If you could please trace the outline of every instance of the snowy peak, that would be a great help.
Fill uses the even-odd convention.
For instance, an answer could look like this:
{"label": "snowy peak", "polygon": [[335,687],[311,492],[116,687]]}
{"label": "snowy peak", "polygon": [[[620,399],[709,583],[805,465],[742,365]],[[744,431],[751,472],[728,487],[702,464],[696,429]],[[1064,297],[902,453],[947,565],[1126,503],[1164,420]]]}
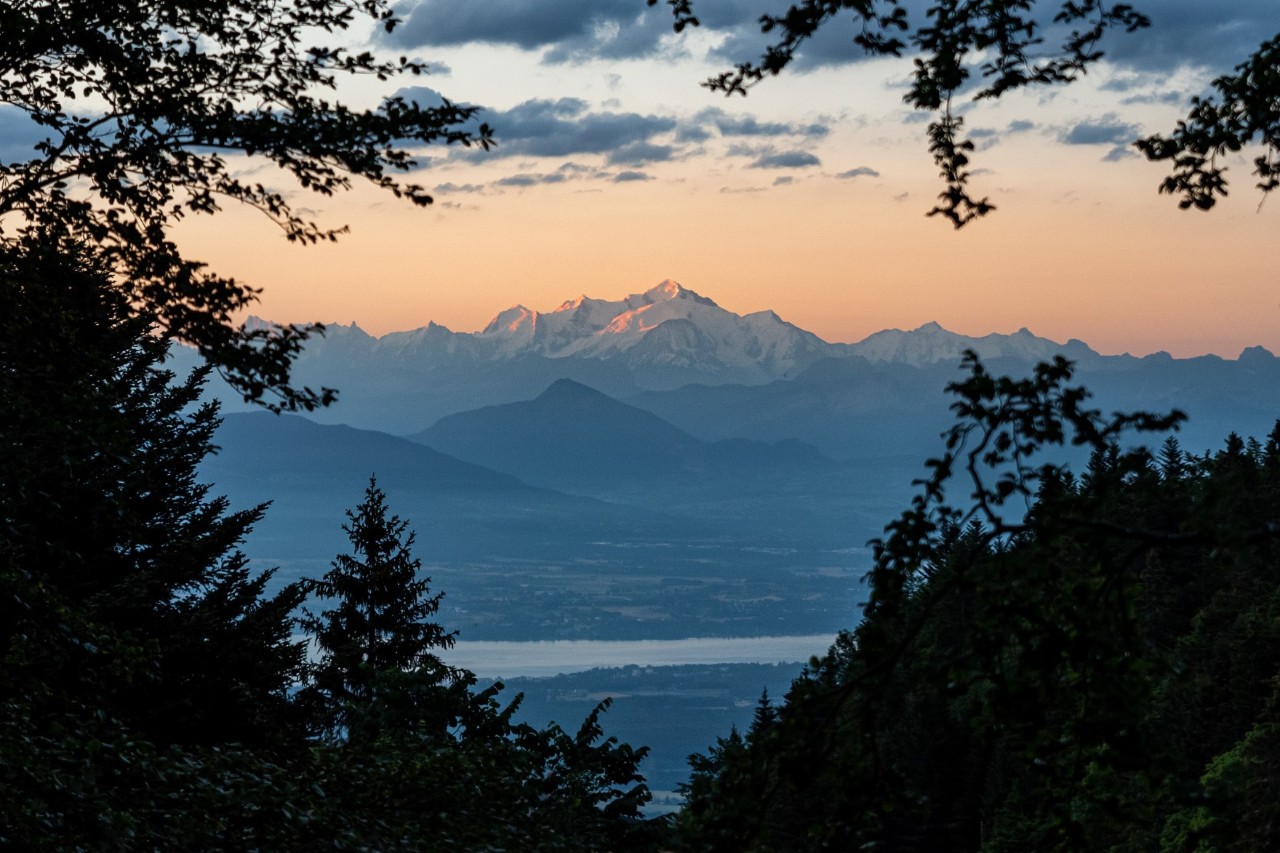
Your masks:
{"label": "snowy peak", "polygon": [[691,370],[696,374],[687,381],[707,380],[761,382],[779,378],[820,358],[836,355],[841,349],[787,323],[772,312],[760,312],[742,317],[668,278],[649,290],[614,301],[579,296],[546,313],[534,312],[520,305],[503,312],[472,338],[476,345],[483,348],[487,358],[502,360],[532,355],[550,358],[585,358],[621,361],[624,365],[677,370]]}
{"label": "snowy peak", "polygon": [[1078,362],[1091,361],[1101,356],[1081,342],[1074,339],[1062,344],[1035,335],[1024,327],[1011,335],[991,334],[981,337],[971,337],[949,331],[936,322],[929,322],[914,330],[906,331],[895,329],[878,332],[851,346],[850,351],[873,362],[895,362],[920,367],[939,362],[960,359],[965,350],[972,350],[984,359],[1010,357],[1030,361],[1046,361],[1059,354]]}
{"label": "snowy peak", "polygon": [[503,333],[518,334],[524,331],[532,329],[536,323],[537,314],[521,305],[517,305],[501,312],[490,321],[481,334],[499,334]]}

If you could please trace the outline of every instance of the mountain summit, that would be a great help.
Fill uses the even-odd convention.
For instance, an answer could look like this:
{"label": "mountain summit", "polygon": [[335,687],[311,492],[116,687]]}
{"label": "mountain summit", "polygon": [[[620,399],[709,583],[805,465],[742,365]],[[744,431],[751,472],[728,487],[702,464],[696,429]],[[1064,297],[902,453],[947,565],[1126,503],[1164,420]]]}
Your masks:
{"label": "mountain summit", "polygon": [[840,348],[782,320],[771,311],[740,316],[670,279],[646,291],[614,302],[584,296],[566,302],[552,312],[540,313],[518,305],[501,312],[473,339],[477,347],[496,360],[538,355],[550,358],[620,359],[629,367],[672,368],[723,377],[719,381],[758,382],[779,378],[822,358],[837,354]]}
{"label": "mountain summit", "polygon": [[[500,312],[478,332],[455,332],[433,322],[421,328],[373,337],[353,324],[329,324],[325,336],[309,341],[295,364],[294,377],[299,384],[340,388],[342,404],[312,417],[404,433],[416,431],[446,415],[480,407],[534,398],[557,379],[571,379],[622,400],[647,391],[673,390],[685,386],[763,385],[798,377],[826,362],[853,360],[921,368],[957,360],[965,349],[975,349],[984,359],[1005,358],[1036,362],[1061,353],[1085,366],[1103,359],[1078,340],[1059,344],[1022,330],[1011,335],[963,336],[931,322],[911,331],[887,330],[856,344],[830,343],[767,310],[739,315],[670,279],[616,301],[580,296],[543,313],[519,304]],[[221,394],[230,412],[240,408],[239,394]],[[251,319],[254,328],[269,328],[263,321]]]}

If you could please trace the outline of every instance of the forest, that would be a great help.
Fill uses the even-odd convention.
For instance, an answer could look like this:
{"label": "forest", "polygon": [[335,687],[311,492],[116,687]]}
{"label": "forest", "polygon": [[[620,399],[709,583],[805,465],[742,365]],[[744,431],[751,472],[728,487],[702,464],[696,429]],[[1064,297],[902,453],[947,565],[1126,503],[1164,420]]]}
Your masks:
{"label": "forest", "polygon": [[[864,615],[775,702],[762,696],[751,724],[692,756],[685,806],[672,818],[645,818],[649,790],[637,769],[647,749],[608,737],[607,699],[571,729],[516,722],[520,697],[448,663],[453,631],[435,620],[442,594],[422,573],[413,533],[372,478],[344,526],[350,545],[325,574],[266,593],[270,575],[250,566],[237,547],[268,507],[233,508],[195,476],[220,421],[200,390],[212,370],[269,410],[311,410],[333,402],[335,389],[292,386],[288,367],[316,326],[249,329],[232,322],[256,291],[184,255],[170,233],[180,219],[217,213],[228,200],[260,210],[296,243],[336,240],[279,190],[235,176],[226,152],[259,157],[325,197],[360,179],[420,206],[432,202],[424,188],[396,179],[415,165],[405,141],[489,147],[493,138],[473,107],[386,100],[377,110],[355,111],[322,97],[338,78],[420,75],[422,65],[345,49],[299,48],[304,33],[341,34],[357,19],[394,30],[395,9],[377,0],[142,2],[127,4],[5,4],[0,38],[0,91],[41,129],[31,159],[0,166],[0,456],[0,846],[10,849],[695,850],[1263,850],[1280,848],[1280,424],[1266,437],[1227,436],[1219,450],[1195,455],[1170,438],[1154,453],[1140,439],[1177,427],[1181,413],[1097,412],[1065,359],[1040,364],[1028,378],[994,376],[971,354],[950,389],[956,418],[910,504],[877,541]],[[1090,26],[1068,38],[1066,60],[1023,71],[1034,28],[1020,3],[942,4],[911,44],[925,53],[911,95],[938,114],[929,142],[947,187],[935,212],[959,226],[994,209],[966,191],[968,143],[950,106],[978,52],[995,47],[985,97],[1025,85],[1067,82],[1091,63],[1102,29],[1146,26],[1128,6],[1068,2],[1063,15]],[[1275,148],[1275,70],[1275,41],[1267,43],[1170,137],[1145,140],[1145,154],[1175,169],[1163,189],[1207,210],[1226,189],[1217,155],[1258,139]],[[745,65],[719,82],[733,92],[781,70],[799,44],[831,15],[852,9],[870,26],[859,44],[882,53],[900,53],[901,9],[808,0],[764,25],[785,35],[763,66]],[[195,345],[209,364],[185,376],[164,366],[172,340]],[[1076,474],[1053,460],[1063,446],[1087,450],[1089,463]],[[1265,153],[1254,165],[1263,192],[1276,187],[1275,163]],[[695,23],[689,1],[670,0],[678,29]],[[69,106],[80,97],[101,107],[91,117]]]}

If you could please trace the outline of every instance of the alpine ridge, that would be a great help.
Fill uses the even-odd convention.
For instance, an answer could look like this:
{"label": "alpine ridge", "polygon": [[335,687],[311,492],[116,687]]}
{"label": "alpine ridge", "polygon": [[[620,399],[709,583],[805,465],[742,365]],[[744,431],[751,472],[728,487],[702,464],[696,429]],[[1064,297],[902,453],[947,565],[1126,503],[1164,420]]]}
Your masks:
{"label": "alpine ridge", "polygon": [[[1060,354],[1075,362],[1102,405],[1161,409],[1176,404],[1199,418],[1225,411],[1267,413],[1273,385],[1258,378],[1280,372],[1280,361],[1264,348],[1249,348],[1240,359],[1102,356],[1077,339],[1062,344],[1021,329],[1012,334],[961,335],[930,322],[911,330],[888,329],[856,343],[830,343],[767,310],[739,315],[670,279],[647,290],[614,300],[580,296],[544,313],[519,304],[500,312],[480,331],[458,333],[436,323],[375,337],[353,323],[329,325],[324,337],[310,340],[293,367],[297,384],[340,389],[338,405],[310,414],[315,420],[407,434],[419,432],[448,414],[533,399],[558,380],[568,379],[625,402],[637,401],[700,438],[802,439],[838,458],[849,454],[850,427],[877,412],[901,411],[902,441],[936,435],[936,424],[916,411],[926,401],[938,401],[945,417],[944,386],[953,379],[960,354],[971,349],[996,370],[1016,374]],[[230,412],[245,409],[238,395],[214,381],[212,388]],[[189,350],[176,353],[178,371],[196,358]],[[730,418],[709,401],[717,400],[739,414]],[[252,328],[270,329],[270,322],[250,318]]]}

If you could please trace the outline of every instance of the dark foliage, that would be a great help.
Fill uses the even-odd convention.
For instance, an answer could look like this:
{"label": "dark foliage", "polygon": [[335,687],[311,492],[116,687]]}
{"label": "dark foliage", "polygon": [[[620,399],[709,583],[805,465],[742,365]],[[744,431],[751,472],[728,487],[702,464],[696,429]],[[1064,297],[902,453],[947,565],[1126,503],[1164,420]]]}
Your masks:
{"label": "dark foliage", "polygon": [[[928,129],[929,147],[946,185],[930,215],[941,215],[958,228],[996,209],[987,198],[974,198],[968,187],[973,142],[962,135],[964,118],[953,111],[953,101],[962,97],[975,102],[1033,86],[1070,84],[1104,56],[1100,44],[1109,30],[1135,31],[1150,26],[1150,20],[1133,5],[1102,0],[1001,0],[997,2],[934,1],[925,8],[922,17],[914,17],[900,0],[796,0],[783,11],[761,15],[760,28],[775,38],[758,61],[743,62],[703,84],[713,91],[743,95],[767,77],[777,75],[793,62],[809,38],[835,20],[853,20],[858,33],[850,45],[873,55],[915,54],[912,81],[903,98],[910,106],[936,114]],[[1173,170],[1159,189],[1182,196],[1180,207],[1207,210],[1226,192],[1225,169],[1217,159],[1256,141],[1265,148],[1253,163],[1264,194],[1280,184],[1275,160],[1280,151],[1278,41],[1272,37],[1230,75],[1215,80],[1216,97],[1194,100],[1190,114],[1169,137],[1156,135],[1134,143],[1151,160],[1171,160]],[[693,0],[669,0],[676,33],[699,24]]]}
{"label": "dark foliage", "polygon": [[[1276,843],[1275,713],[1280,671],[1280,591],[1275,536],[1280,530],[1280,427],[1265,446],[1232,437],[1221,452],[1193,458],[1168,441],[1158,461],[1141,449],[1121,450],[1115,443],[1124,427],[1165,428],[1174,420],[1144,415],[1103,418],[1083,407],[1084,392],[1066,386],[1067,364],[1043,365],[1030,380],[993,379],[973,360],[970,378],[953,386],[959,420],[914,503],[879,543],[864,622],[799,677],[775,714],[695,760],[689,805],[679,823],[690,849],[745,850],[861,849],[922,850],[1274,849]],[[1093,448],[1081,477],[1036,458],[1066,440]],[[953,477],[963,477],[972,491],[960,509],[946,499]]]}
{"label": "dark foliage", "polygon": [[[0,545],[12,582],[2,641],[8,665],[48,684],[39,694],[27,694],[41,712],[80,703],[76,681],[93,680],[95,707],[158,743],[235,741],[261,743],[278,737],[289,714],[284,692],[300,671],[301,647],[290,641],[291,613],[303,596],[296,585],[267,600],[262,593],[270,572],[253,576],[236,547],[264,507],[235,512],[195,480],[195,467],[211,449],[211,436],[218,423],[215,405],[197,403],[205,371],[180,381],[158,365],[168,347],[89,260],[71,261],[65,235],[50,234],[0,258],[0,503]],[[55,628],[79,653],[48,643],[45,633],[66,611],[78,625]],[[101,635],[101,642],[77,635]]]}
{"label": "dark foliage", "polygon": [[317,703],[321,728],[330,733],[347,731],[351,709],[374,703],[374,683],[380,674],[389,671],[445,670],[435,651],[451,648],[455,638],[431,619],[438,610],[442,593],[429,594],[429,578],[419,577],[422,562],[411,554],[415,538],[406,521],[388,513],[385,494],[371,477],[362,502],[347,514],[349,523],[344,526],[355,554],[340,554],[322,579],[307,584],[307,590],[333,606],[303,619],[303,626],[314,638],[320,658],[309,674],[310,683],[304,695]]}
{"label": "dark foliage", "polygon": [[19,214],[37,230],[57,226],[100,251],[131,299],[167,335],[194,344],[248,400],[279,399],[272,407],[311,409],[332,399],[333,391],[291,387],[288,368],[305,338],[319,326],[255,330],[233,327],[229,317],[255,299],[256,291],[185,256],[169,236],[171,226],[191,215],[216,213],[227,200],[262,211],[292,241],[335,240],[342,231],[322,228],[292,206],[283,190],[238,176],[232,156],[257,156],[291,175],[300,186],[328,197],[360,177],[420,206],[432,202],[424,188],[393,177],[415,165],[411,145],[436,142],[489,145],[489,128],[466,125],[477,110],[447,103],[429,108],[392,96],[374,110],[353,109],[324,95],[347,77],[372,77],[382,80],[425,73],[425,65],[404,59],[387,61],[324,43],[353,27],[380,25],[390,32],[398,23],[389,5],[379,0],[224,0],[144,0],[72,4],[37,0],[0,8],[0,101],[29,118],[34,147],[29,160],[0,164],[0,215]]}

